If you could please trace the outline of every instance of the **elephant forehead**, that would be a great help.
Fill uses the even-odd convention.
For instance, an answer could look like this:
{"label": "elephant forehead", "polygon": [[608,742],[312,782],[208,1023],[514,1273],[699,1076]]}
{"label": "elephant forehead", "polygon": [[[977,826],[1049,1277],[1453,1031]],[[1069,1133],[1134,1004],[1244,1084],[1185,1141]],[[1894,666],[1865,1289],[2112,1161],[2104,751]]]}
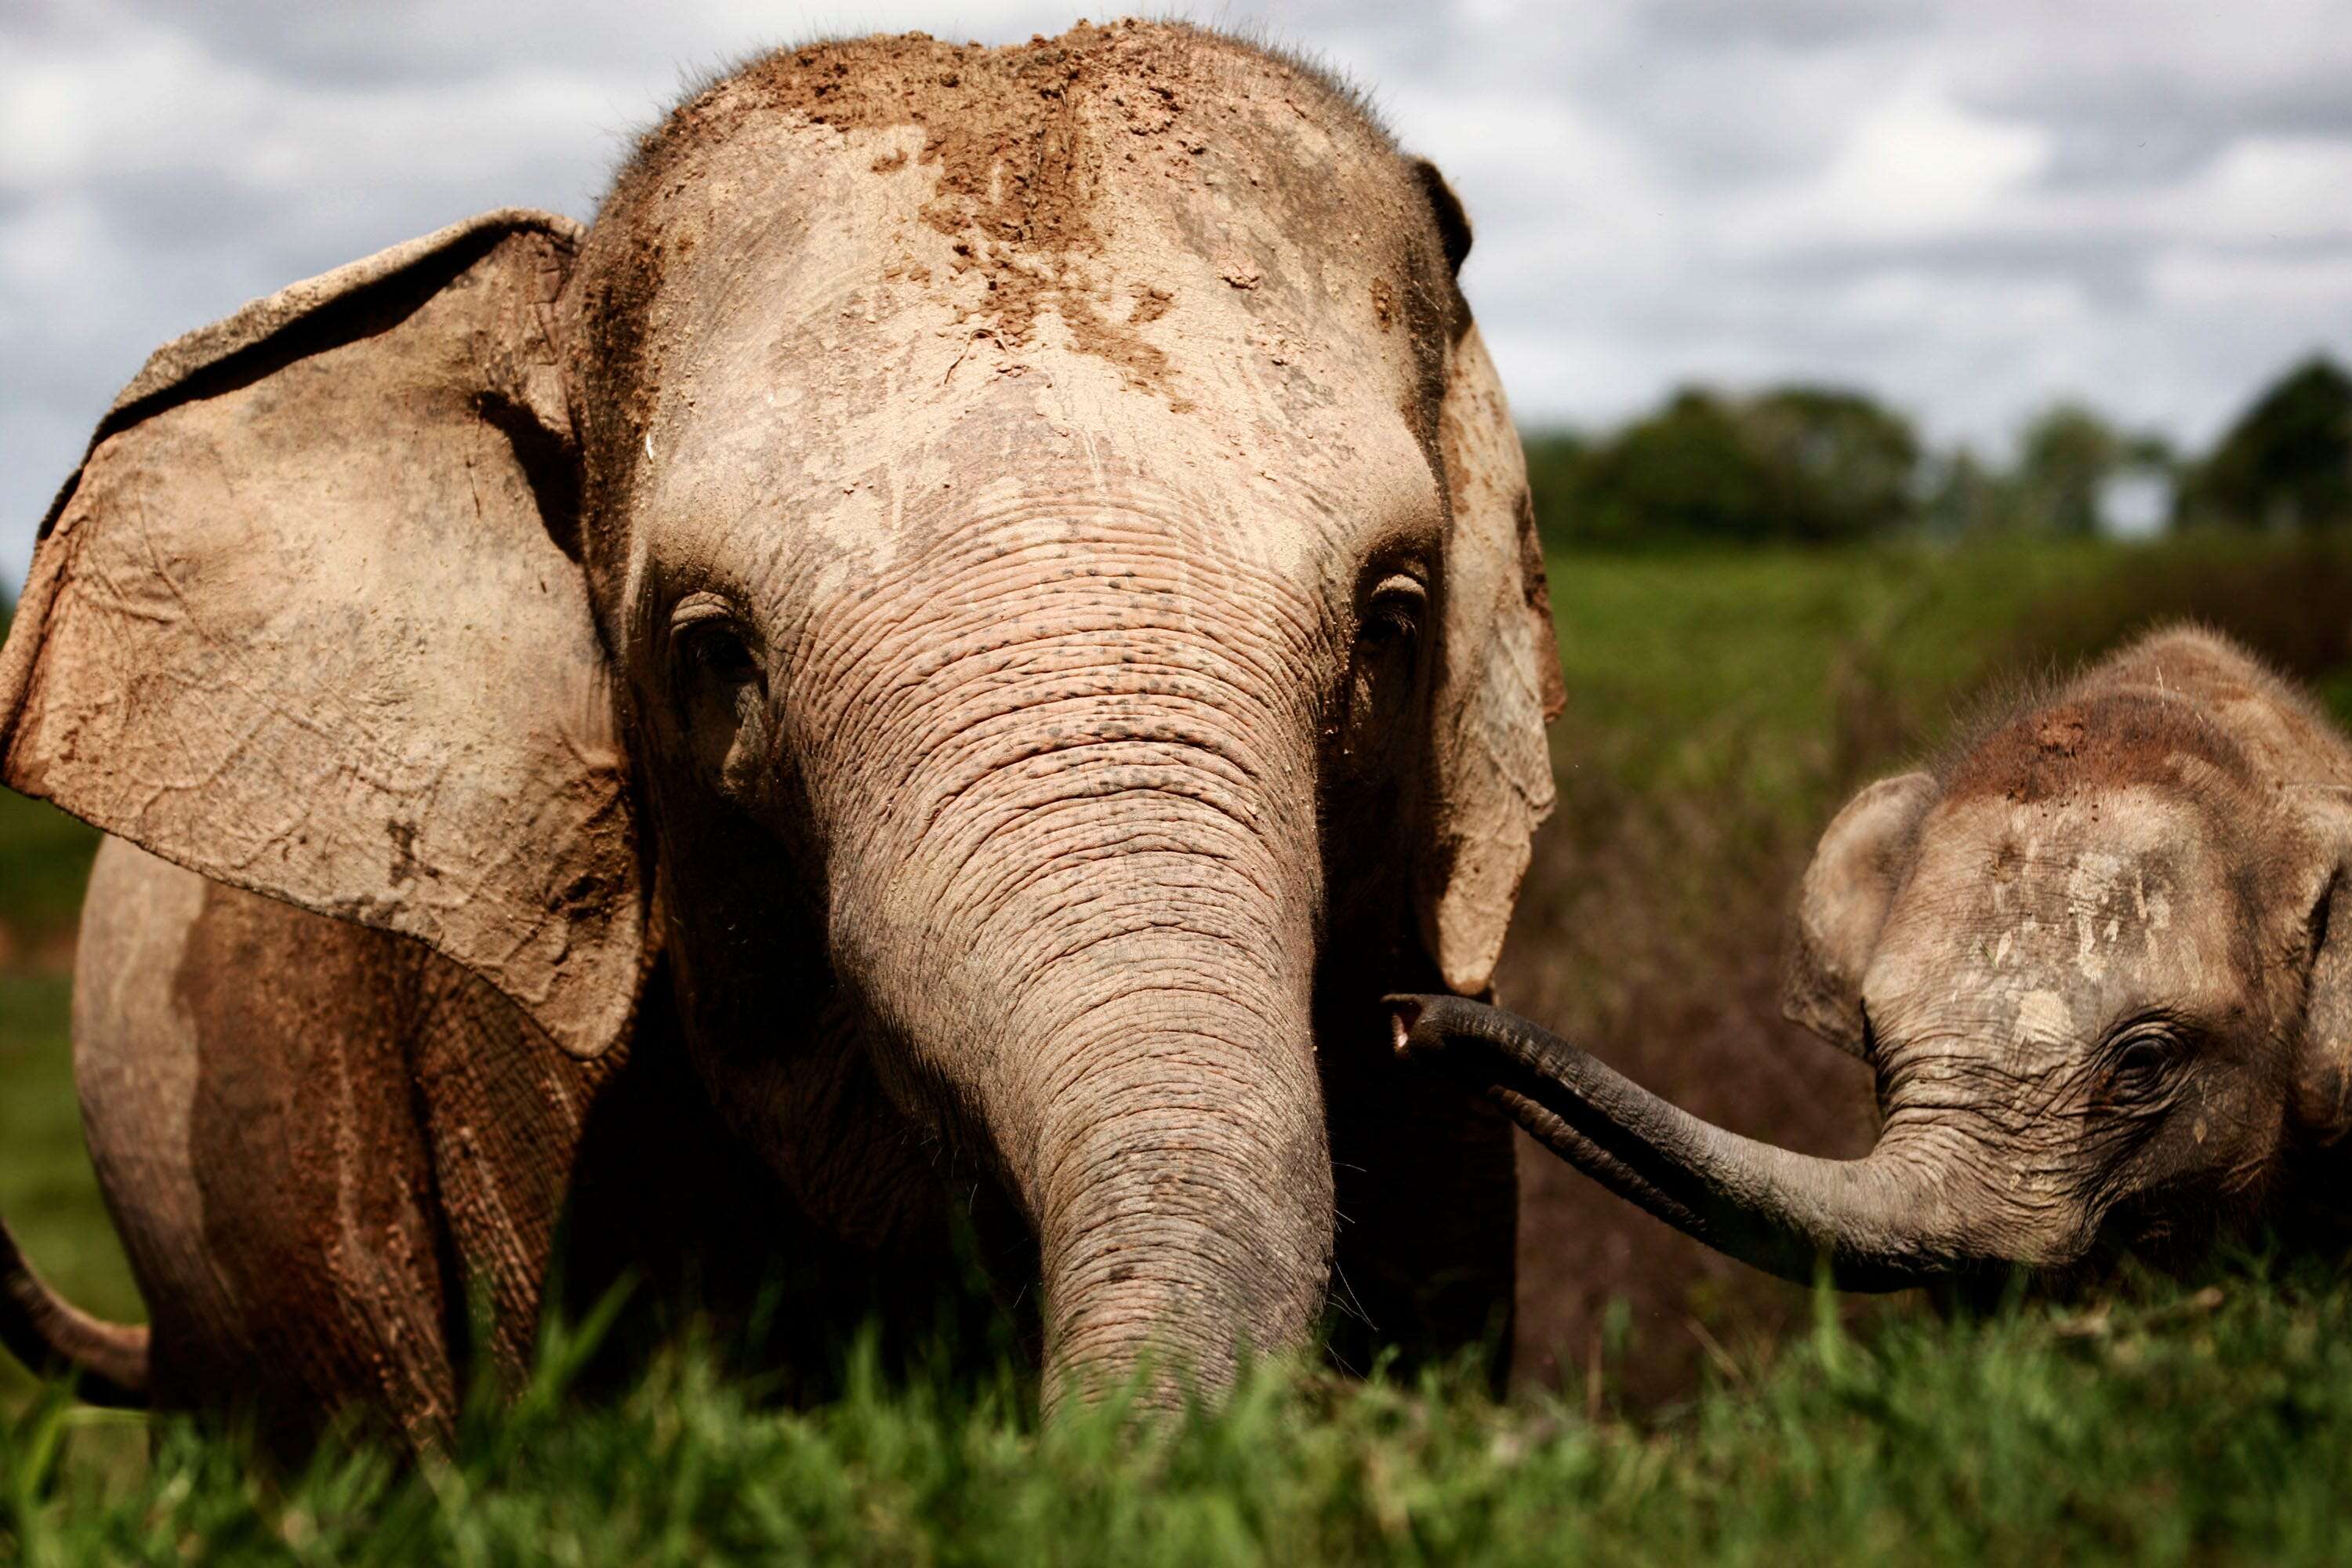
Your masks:
{"label": "elephant forehead", "polygon": [[[1224,534],[1218,544],[1296,575],[1352,552],[1327,546],[1437,522],[1443,505],[1413,395],[1414,352],[1398,313],[1325,271],[1293,268],[1287,289],[1200,250],[1166,210],[1143,210],[1058,255],[1015,257],[1011,273],[993,277],[971,258],[992,242],[929,216],[945,174],[920,161],[921,127],[776,124],[745,133],[824,145],[759,160],[704,187],[705,220],[671,237],[700,236],[663,284],[633,483],[639,569],[666,552],[711,561],[741,558],[743,534],[840,574],[889,570],[938,538],[945,520],[1024,527],[1023,502],[1086,500],[1116,510],[1138,495],[1186,498],[1156,510]],[[1027,303],[1003,306],[1004,275],[1026,279]]]}
{"label": "elephant forehead", "polygon": [[593,249],[625,249],[650,272],[650,443],[691,448],[710,411],[752,396],[796,426],[801,463],[833,478],[886,436],[920,433],[924,411],[989,378],[1040,377],[1072,418],[1118,425],[1119,401],[1192,415],[1195,444],[1307,456],[1344,472],[1353,445],[1411,435],[1426,400],[1443,306],[1431,281],[1428,204],[1386,142],[1322,88],[1239,46],[1142,29],[1081,29],[1047,47],[975,54],[919,39],[868,40],[763,61],[695,105],[698,134],[664,133],[676,150],[632,175]]}
{"label": "elephant forehead", "polygon": [[1434,556],[1444,518],[1442,493],[1420,447],[1410,440],[1358,445],[1353,471],[1277,462],[1263,453],[1196,445],[1186,415],[1127,404],[1113,388],[1090,410],[1069,384],[1024,376],[977,384],[965,397],[899,418],[875,417],[869,441],[829,444],[819,459],[795,445],[792,426],[763,406],[731,426],[717,423],[671,455],[656,445],[640,478],[639,569],[730,580],[744,599],[785,612],[895,585],[945,605],[979,584],[1024,570],[1074,590],[1099,573],[1166,579],[1159,592],[1211,595],[1240,579],[1285,584],[1306,596],[1348,592],[1368,552],[1387,543]]}
{"label": "elephant forehead", "polygon": [[1925,823],[1917,861],[1888,919],[1866,983],[1874,1014],[1890,1031],[1927,1032],[1966,1025],[2024,1045],[2053,1045],[2096,1037],[2124,1013],[2158,1005],[2193,1014],[2226,1012],[2247,984],[2239,967],[2242,913],[2229,862],[2202,808],[2157,787],[2132,786],[2032,805],[1979,797],[1940,806]]}

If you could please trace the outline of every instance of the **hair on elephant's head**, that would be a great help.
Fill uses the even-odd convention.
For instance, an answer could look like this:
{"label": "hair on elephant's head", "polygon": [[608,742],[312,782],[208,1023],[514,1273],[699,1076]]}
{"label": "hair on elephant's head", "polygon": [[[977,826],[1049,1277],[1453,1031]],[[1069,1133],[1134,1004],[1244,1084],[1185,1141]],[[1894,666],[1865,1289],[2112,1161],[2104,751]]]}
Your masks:
{"label": "hair on elephant's head", "polygon": [[[1183,26],[1120,25],[991,51],[908,36],[777,52],[701,90],[642,142],[586,233],[542,214],[496,212],[290,289],[160,352],[109,413],[47,523],[0,674],[5,781],[215,879],[423,940],[487,977],[575,1055],[613,1046],[658,973],[719,1102],[816,1209],[885,1230],[903,1176],[952,1156],[996,1176],[1034,1231],[1051,1357],[1115,1374],[1159,1339],[1219,1378],[1239,1347],[1297,1344],[1322,1303],[1335,1218],[1313,1016],[1337,964],[1419,963],[1465,993],[1486,986],[1550,784],[1543,732],[1559,682],[1516,434],[1454,279],[1469,235],[1454,196],[1340,89],[1295,61]],[[868,1086],[896,1121],[858,1136],[820,1130]]]}
{"label": "hair on elephant's head", "polygon": [[1936,768],[1883,780],[1861,791],[1824,832],[1798,900],[1786,993],[1788,1014],[1874,1069],[1882,1128],[1873,1152],[1851,1163],[1805,1158],[1696,1122],[1538,1030],[1466,1003],[1406,1006],[1405,1043],[1462,1059],[1497,1086],[1528,1127],[1622,1193],[1730,1254],[1803,1280],[1825,1257],[1842,1283],[1880,1289],[1998,1266],[2059,1273],[2122,1250],[2185,1262],[2198,1241],[2292,1204],[2297,1163],[2352,1131],[2352,950],[2343,887],[2352,865],[2352,747],[2304,700],[2231,643],[2197,630],[2147,637],[2062,688],[2010,706],[1951,748]]}

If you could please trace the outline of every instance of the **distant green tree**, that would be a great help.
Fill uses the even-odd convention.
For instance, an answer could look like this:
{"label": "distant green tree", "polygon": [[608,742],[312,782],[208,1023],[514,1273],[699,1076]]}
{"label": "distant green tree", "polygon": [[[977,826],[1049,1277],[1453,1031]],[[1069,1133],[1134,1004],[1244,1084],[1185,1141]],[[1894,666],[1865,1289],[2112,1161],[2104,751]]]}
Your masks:
{"label": "distant green tree", "polygon": [[1613,542],[1639,542],[1663,536],[1755,542],[1769,533],[1775,497],[1760,455],[1746,443],[1734,408],[1716,393],[1686,388],[1674,395],[1663,409],[1631,425],[1592,453],[1585,469],[1586,516],[1596,536]]}
{"label": "distant green tree", "polygon": [[1527,442],[1534,501],[1546,537],[1557,543],[1622,546],[1680,542],[1842,542],[1865,537],[1910,521],[1917,510],[1912,481],[1920,459],[1916,437],[1906,420],[1857,393],[1802,386],[1778,389],[1744,400],[1695,386],[1676,392],[1662,407],[1596,442],[1565,435],[1537,436]]}
{"label": "distant green tree", "polygon": [[1575,525],[1571,520],[1581,506],[1580,485],[1592,443],[1583,434],[1572,430],[1552,429],[1522,433],[1522,439],[1528,468],[1531,500],[1540,531],[1547,541],[1565,541]]}
{"label": "distant green tree", "polygon": [[1972,447],[1965,444],[1935,460],[1922,511],[1923,521],[1929,531],[1939,536],[1955,537],[2008,531],[2018,525],[2019,490],[2011,476],[1983,461]]}
{"label": "distant green tree", "polygon": [[1907,420],[1864,395],[1844,390],[1799,386],[1768,392],[1747,405],[1743,418],[1751,442],[1760,447],[1778,482],[1785,489],[1783,532],[1794,538],[1850,541],[1913,521],[1918,510],[1914,485],[1922,458],[1916,436]]}
{"label": "distant green tree", "polygon": [[2032,420],[2024,430],[2014,479],[2018,489],[2018,520],[2027,525],[2055,533],[2087,536],[2098,531],[2101,488],[2125,461],[2129,444],[2105,418],[2079,403],[2056,404]]}
{"label": "distant green tree", "polygon": [[2313,528],[2352,523],[2352,376],[2323,354],[2294,366],[2256,399],[2180,489],[2176,516],[2181,521],[2248,527]]}

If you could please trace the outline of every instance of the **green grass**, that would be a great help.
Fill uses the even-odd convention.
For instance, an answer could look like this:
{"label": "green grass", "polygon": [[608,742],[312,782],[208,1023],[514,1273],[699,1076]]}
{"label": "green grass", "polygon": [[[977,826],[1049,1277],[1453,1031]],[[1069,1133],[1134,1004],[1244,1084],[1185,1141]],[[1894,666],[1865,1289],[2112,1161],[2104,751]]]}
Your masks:
{"label": "green grass", "polygon": [[517,1410],[478,1412],[449,1458],[401,1472],[365,1452],[335,1451],[283,1484],[257,1480],[237,1447],[170,1423],[144,1475],[94,1475],[55,1461],[114,1422],[44,1406],[0,1438],[0,1551],[28,1562],[141,1561],[662,1564],[721,1561],[946,1563],[1958,1563],[2038,1561],[2332,1563],[2352,1547],[2352,1342],[2341,1331],[2352,1293],[2327,1279],[2273,1281],[2242,1273],[2231,1285],[2068,1318],[2028,1309],[1978,1321],[1904,1321],[1853,1340],[1828,1314],[1771,1366],[1744,1368],[1677,1414],[1648,1426],[1592,1425],[1561,1405],[1503,1408],[1434,1380],[1411,1389],[1259,1373],[1220,1414],[1139,1428],[1111,1408],[1041,1429],[1013,1382],[944,1378],[891,1386],[866,1364],[841,1402],[807,1415],[764,1409],[695,1354],[669,1359],[617,1405],[575,1407],[552,1372]]}
{"label": "green grass", "polygon": [[37,959],[68,937],[77,919],[97,835],[86,826],[47,805],[0,789],[0,963]]}
{"label": "green grass", "polygon": [[1987,687],[2068,667],[2158,621],[2189,617],[2219,626],[2312,684],[2352,721],[2352,540],[2198,536],[2133,548],[2088,541],[2000,542],[1965,548],[1890,544],[1847,551],[1782,549],[1627,556],[1553,555],[1548,563],[1569,700],[1556,750],[1562,768],[1599,766],[1645,795],[1737,790],[1746,798],[1800,812],[1822,810],[1831,773],[1934,745],[1953,716]]}
{"label": "green grass", "polygon": [[[234,1436],[73,1408],[0,1363],[0,1561],[653,1563],[735,1559],[930,1563],[1374,1562],[2336,1561],[2352,1548],[2352,1288],[2305,1261],[2280,1279],[2255,1267],[2222,1274],[2217,1297],[2158,1287],[2085,1315],[2029,1306],[1972,1322],[1900,1315],[1848,1333],[1825,1311],[1781,1340],[1746,1334],[1666,1407],[1593,1423],[1580,1390],[1505,1407],[1436,1382],[1411,1389],[1262,1373],[1221,1413],[1138,1437],[1106,1415],[1040,1429],[1019,1377],[984,1369],[890,1384],[867,1365],[840,1403],[800,1414],[771,1407],[692,1352],[667,1358],[618,1401],[576,1402],[562,1392],[563,1350],[520,1408],[476,1410],[455,1455],[405,1470],[363,1449],[332,1448],[305,1475],[268,1479]],[[1853,783],[1935,744],[1954,713],[2008,679],[2099,652],[2150,619],[2196,616],[2249,640],[2352,717],[2352,543],[2189,540],[2136,551],[2087,544],[1558,558],[1551,563],[1570,706],[1556,737],[1567,820],[1530,877],[1530,904],[1556,904],[1562,929],[1606,935],[1546,961],[1549,995],[1594,997],[1654,1026],[1671,993],[1770,991],[1771,920],[1820,824]],[[49,1277],[95,1310],[131,1316],[138,1306],[91,1184],[72,1106],[62,960],[93,837],[56,813],[0,795],[0,1205]],[[1606,868],[1604,919],[1560,895]],[[1732,1031],[1665,1047],[1725,1053],[1762,1047]]]}
{"label": "green grass", "polygon": [[[52,807],[0,788],[0,969],[25,963],[68,936],[77,917],[97,836],[90,828]],[[5,637],[11,616],[5,595],[0,595],[0,637]]]}

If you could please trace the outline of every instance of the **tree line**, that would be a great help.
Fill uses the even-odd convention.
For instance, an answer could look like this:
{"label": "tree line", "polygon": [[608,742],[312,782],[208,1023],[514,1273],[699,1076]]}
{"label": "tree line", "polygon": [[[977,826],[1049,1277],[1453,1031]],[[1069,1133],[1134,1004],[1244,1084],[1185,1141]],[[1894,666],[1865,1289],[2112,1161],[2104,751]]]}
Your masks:
{"label": "tree line", "polygon": [[2029,422],[2009,463],[1992,462],[1968,447],[1930,453],[1906,416],[1859,391],[1796,384],[1740,395],[1694,385],[1674,393],[1661,406],[1601,437],[1553,429],[1525,437],[1535,507],[1545,538],[1554,545],[1631,548],[1679,543],[1841,543],[1907,532],[1948,536],[2029,531],[2060,535],[2164,528],[2317,529],[2352,524],[2352,375],[2324,354],[2292,366],[2261,393],[2206,454],[2182,455],[2160,436],[2122,429],[2083,403],[2056,404]]}

